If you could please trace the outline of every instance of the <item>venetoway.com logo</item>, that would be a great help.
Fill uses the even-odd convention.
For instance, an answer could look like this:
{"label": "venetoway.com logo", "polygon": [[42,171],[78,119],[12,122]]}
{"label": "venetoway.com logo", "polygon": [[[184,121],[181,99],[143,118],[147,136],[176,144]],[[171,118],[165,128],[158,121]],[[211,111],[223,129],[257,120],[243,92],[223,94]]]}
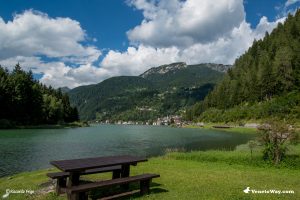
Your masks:
{"label": "venetoway.com logo", "polygon": [[293,194],[295,193],[294,190],[284,190],[272,189],[264,190],[250,189],[250,187],[248,187],[242,191],[247,194],[251,193],[254,194]]}
{"label": "venetoway.com logo", "polygon": [[9,194],[32,194],[30,195],[34,194],[34,190],[22,189],[17,190],[13,189],[6,189],[6,193],[3,195],[2,196],[3,199],[7,198],[11,195]]}

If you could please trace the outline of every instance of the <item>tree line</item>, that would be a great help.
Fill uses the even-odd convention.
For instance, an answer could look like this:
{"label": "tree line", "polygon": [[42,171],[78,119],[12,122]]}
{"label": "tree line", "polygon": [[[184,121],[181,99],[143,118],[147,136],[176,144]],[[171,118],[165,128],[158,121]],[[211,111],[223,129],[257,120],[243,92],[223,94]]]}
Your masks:
{"label": "tree line", "polygon": [[[209,121],[212,119],[219,118],[218,121],[226,121],[225,117],[231,120],[235,118],[240,119],[247,119],[251,118],[252,112],[252,108],[260,110],[254,118],[263,118],[266,116],[277,116],[284,112],[286,116],[291,114],[299,117],[300,109],[299,95],[300,83],[300,9],[293,15],[289,14],[284,24],[279,23],[270,35],[267,31],[265,36],[262,40],[255,41],[248,51],[236,60],[233,67],[229,69],[223,80],[215,87],[213,91],[208,94],[204,101],[199,102],[188,110],[186,117],[190,120],[205,120]],[[238,116],[240,110],[245,111],[244,115]],[[229,116],[230,115],[235,115],[235,117]]]}
{"label": "tree line", "polygon": [[20,125],[31,125],[50,124],[67,123],[79,120],[77,108],[70,105],[68,94],[63,94],[60,89],[55,89],[50,86],[49,87],[41,83],[37,80],[35,80],[31,71],[27,72],[21,69],[20,65],[18,63],[11,72],[7,69],[0,66],[0,126],[5,127]]}

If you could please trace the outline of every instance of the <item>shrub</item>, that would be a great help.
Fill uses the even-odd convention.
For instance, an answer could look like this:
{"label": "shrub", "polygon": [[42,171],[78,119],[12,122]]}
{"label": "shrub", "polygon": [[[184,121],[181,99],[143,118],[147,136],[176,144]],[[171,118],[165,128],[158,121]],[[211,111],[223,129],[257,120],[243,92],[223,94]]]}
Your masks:
{"label": "shrub", "polygon": [[298,141],[297,137],[298,135],[289,125],[284,123],[284,122],[276,120],[273,120],[259,127],[260,132],[259,141],[264,147],[263,153],[263,157],[265,160],[269,160],[273,161],[273,163],[277,165],[284,157],[286,153],[288,145],[292,143],[297,143]]}

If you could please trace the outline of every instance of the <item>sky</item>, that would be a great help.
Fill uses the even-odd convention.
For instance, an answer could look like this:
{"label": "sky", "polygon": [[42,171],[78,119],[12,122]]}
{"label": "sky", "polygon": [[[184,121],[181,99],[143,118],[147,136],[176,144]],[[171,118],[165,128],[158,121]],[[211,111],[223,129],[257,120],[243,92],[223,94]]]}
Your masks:
{"label": "sky", "polygon": [[56,88],[65,86],[72,88],[82,85],[98,83],[110,77],[124,75],[138,75],[152,67],[175,62],[185,62],[189,64],[210,63],[231,64],[250,47],[254,39],[262,39],[266,31],[271,32],[279,22],[283,23],[289,12],[293,14],[300,5],[300,0],[159,0],[46,0],[0,0],[0,65],[11,70],[18,62],[24,70],[30,70],[34,73],[34,77],[47,85],[51,85]]}

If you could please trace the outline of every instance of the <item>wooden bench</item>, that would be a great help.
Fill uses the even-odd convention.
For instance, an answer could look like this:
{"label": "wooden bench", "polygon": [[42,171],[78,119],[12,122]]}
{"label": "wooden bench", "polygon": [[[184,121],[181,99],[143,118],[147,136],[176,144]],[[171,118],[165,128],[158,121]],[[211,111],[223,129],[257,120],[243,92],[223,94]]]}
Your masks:
{"label": "wooden bench", "polygon": [[[67,181],[67,179],[69,176],[69,172],[55,172],[51,173],[47,173],[47,176],[51,178],[52,179],[57,179],[56,188],[56,192],[57,194],[61,194],[65,192],[66,185]],[[113,172],[112,177],[113,179],[120,178],[121,170],[121,166],[119,165],[115,166],[107,167],[92,169],[90,169],[85,171],[81,173],[83,175],[94,174],[98,173]]]}
{"label": "wooden bench", "polygon": [[68,199],[73,200],[87,200],[88,198],[88,192],[94,189],[99,189],[99,188],[115,186],[120,185],[127,184],[135,182],[140,182],[140,194],[142,195],[148,193],[149,193],[151,179],[159,177],[161,176],[158,174],[141,174],[143,175],[132,176],[130,177],[120,178],[109,180],[84,184],[83,185],[73,186],[69,188],[65,188],[68,195]]}

